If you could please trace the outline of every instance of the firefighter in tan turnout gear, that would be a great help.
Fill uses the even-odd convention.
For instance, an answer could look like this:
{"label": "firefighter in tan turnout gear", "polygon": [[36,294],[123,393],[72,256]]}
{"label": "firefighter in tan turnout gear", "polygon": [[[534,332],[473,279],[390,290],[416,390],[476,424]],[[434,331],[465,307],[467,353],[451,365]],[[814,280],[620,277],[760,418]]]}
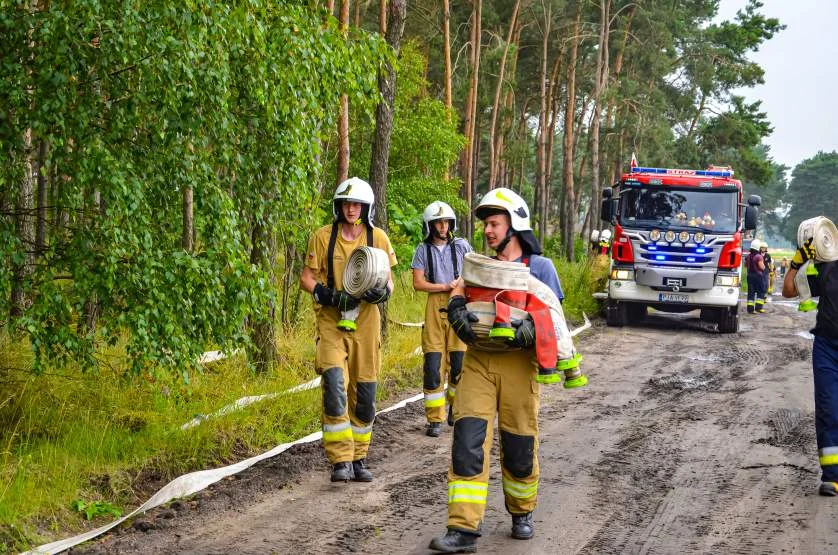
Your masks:
{"label": "firefighter in tan turnout gear", "polygon": [[[388,299],[393,289],[392,274],[385,287],[368,289],[359,300],[343,292],[343,272],[351,253],[358,247],[369,246],[381,249],[388,254],[391,267],[397,263],[391,243],[384,231],[374,226],[374,197],[370,184],[354,176],[339,184],[333,198],[334,222],[318,229],[309,240],[305,266],[301,278],[301,286],[315,297],[316,335],[315,369],[321,377],[322,405],[321,413],[323,441],[328,460],[332,464],[331,481],[372,481],[372,474],[364,465],[371,439],[375,408],[376,381],[380,365],[380,313],[375,305]],[[360,307],[360,312],[355,321],[358,330],[352,331],[338,328],[341,312]]]}
{"label": "firefighter in tan turnout gear", "polygon": [[[466,308],[465,287],[459,286],[452,291],[448,307],[448,319],[460,338],[468,345],[453,410],[455,420],[452,447],[452,460],[448,475],[448,517],[446,534],[431,541],[429,548],[448,553],[475,552],[488,497],[490,451],[493,440],[493,426],[497,416],[505,507],[512,517],[512,538],[529,540],[534,534],[533,512],[536,507],[539,477],[538,448],[538,421],[540,384],[534,359],[535,329],[531,319],[518,321],[512,344],[521,350],[490,352],[475,349],[473,344],[477,337],[471,327],[478,318]],[[483,220],[486,240],[489,246],[496,251],[498,260],[525,262],[530,268],[531,275],[549,286],[561,301],[563,296],[556,271],[551,260],[540,255],[541,249],[530,227],[529,210],[524,200],[508,188],[490,190],[475,210],[477,217]]]}
{"label": "firefighter in tan turnout gear", "polygon": [[[446,418],[446,397],[448,402],[447,422],[453,426],[451,407],[462,367],[466,346],[457,336],[441,310],[447,307],[450,291],[462,283],[461,273],[464,254],[473,250],[466,240],[454,236],[457,226],[455,213],[446,202],[436,201],[426,207],[423,214],[424,241],[416,248],[412,262],[414,290],[428,292],[422,336],[424,405],[428,424],[426,434],[432,437],[439,437],[441,430],[441,424]],[[445,390],[446,378],[448,383],[447,395]]]}

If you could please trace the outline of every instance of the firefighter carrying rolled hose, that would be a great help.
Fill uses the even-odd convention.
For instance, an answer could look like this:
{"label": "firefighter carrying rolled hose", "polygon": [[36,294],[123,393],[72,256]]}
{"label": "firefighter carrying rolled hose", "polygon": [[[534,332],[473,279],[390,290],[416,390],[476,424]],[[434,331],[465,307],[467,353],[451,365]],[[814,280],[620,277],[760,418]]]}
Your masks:
{"label": "firefighter carrying rolled hose", "polygon": [[[380,314],[376,304],[386,301],[394,288],[391,274],[385,287],[370,288],[358,300],[344,291],[343,277],[346,264],[355,249],[364,245],[381,249],[388,254],[391,267],[398,263],[386,232],[374,226],[374,196],[370,185],[356,176],[339,184],[333,198],[334,222],[317,230],[309,241],[305,266],[300,280],[302,288],[313,295],[316,315],[315,370],[321,377],[322,399],[321,421],[324,447],[332,469],[330,478],[332,482],[360,481],[367,482],[373,478],[365,462],[371,439],[374,416],[377,376],[380,365]],[[338,327],[342,313],[357,307],[360,311],[354,323],[357,329]]]}
{"label": "firefighter carrying rolled hose", "polygon": [[[454,422],[451,465],[448,474],[448,509],[447,532],[429,543],[432,550],[450,553],[475,551],[485,511],[488,494],[489,460],[496,415],[500,438],[503,488],[506,509],[512,516],[512,538],[529,539],[534,535],[533,512],[536,506],[539,477],[538,448],[538,418],[540,385],[537,380],[537,368],[533,361],[536,330],[530,318],[518,321],[512,343],[521,350],[505,352],[488,352],[475,349],[470,345],[478,339],[471,326],[478,318],[466,308],[465,287],[459,286],[452,291],[448,307],[448,318],[460,338],[468,345],[453,410]],[[561,301],[563,296],[557,273],[551,259],[541,256],[541,247],[532,232],[528,207],[520,196],[507,188],[496,188],[486,194],[474,212],[483,221],[487,244],[497,253],[497,260],[524,262],[529,265],[531,274],[549,286]]]}
{"label": "firefighter carrying rolled hose", "polygon": [[[411,266],[413,273],[413,288],[428,293],[422,336],[423,366],[423,387],[425,411],[427,420],[426,435],[437,438],[441,432],[441,424],[445,419],[453,427],[452,405],[461,372],[466,346],[457,336],[441,309],[446,309],[450,292],[462,282],[463,255],[473,250],[467,241],[454,235],[457,230],[456,214],[446,202],[436,201],[426,207],[423,213],[424,241],[416,248]],[[446,412],[446,399],[449,407]],[[446,378],[448,387],[446,392]]]}

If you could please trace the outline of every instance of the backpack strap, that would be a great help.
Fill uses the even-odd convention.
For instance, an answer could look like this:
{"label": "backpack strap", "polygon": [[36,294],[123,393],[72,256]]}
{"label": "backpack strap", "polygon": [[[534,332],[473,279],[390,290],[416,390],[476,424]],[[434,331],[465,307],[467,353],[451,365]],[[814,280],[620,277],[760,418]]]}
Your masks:
{"label": "backpack strap", "polygon": [[434,277],[433,254],[431,244],[425,241],[426,253],[426,278],[430,283],[435,283]]}
{"label": "backpack strap", "polygon": [[339,224],[336,220],[332,225],[332,228],[327,253],[327,286],[330,288],[334,288],[335,283],[334,276],[334,265],[333,256],[339,228]]}
{"label": "backpack strap", "polygon": [[453,268],[454,280],[458,279],[460,275],[458,269],[457,258],[456,245],[456,241],[453,237],[448,243],[451,250],[452,268]]}

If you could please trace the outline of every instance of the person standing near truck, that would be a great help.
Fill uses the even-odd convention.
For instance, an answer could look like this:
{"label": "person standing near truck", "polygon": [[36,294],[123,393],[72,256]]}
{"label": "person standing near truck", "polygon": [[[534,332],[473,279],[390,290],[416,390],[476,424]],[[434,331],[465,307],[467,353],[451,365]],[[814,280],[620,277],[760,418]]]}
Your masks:
{"label": "person standing near truck", "polygon": [[766,313],[764,308],[766,293],[766,266],[763,258],[759,251],[762,243],[759,239],[753,239],[749,249],[749,253],[745,259],[745,264],[747,271],[747,285],[748,289],[747,304],[747,311],[749,314],[758,313]]}
{"label": "person standing near truck", "polygon": [[[815,262],[816,274],[807,275],[812,297],[819,297],[815,329],[810,330],[814,336],[812,359],[814,379],[815,422],[819,462],[821,469],[821,483],[819,487],[819,494],[825,496],[838,496],[838,260],[829,262]],[[799,247],[792,260],[783,284],[783,297],[792,298],[798,295],[795,278],[802,265],[816,256],[811,238]]]}

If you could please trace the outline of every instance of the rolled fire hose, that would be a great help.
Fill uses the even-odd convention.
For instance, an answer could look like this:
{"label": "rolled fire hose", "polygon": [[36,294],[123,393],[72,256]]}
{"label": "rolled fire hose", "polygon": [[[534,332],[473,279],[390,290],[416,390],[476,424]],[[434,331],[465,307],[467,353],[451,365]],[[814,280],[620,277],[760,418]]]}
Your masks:
{"label": "rolled fire hose", "polygon": [[[557,369],[565,373],[565,387],[581,387],[587,383],[587,378],[578,367],[582,357],[576,352],[563,312],[560,302],[553,291],[547,285],[530,275],[529,267],[523,263],[500,261],[475,253],[467,253],[464,258],[463,277],[467,286],[492,290],[515,292],[527,292],[549,307],[550,315],[557,344]],[[475,348],[491,351],[511,350],[506,341],[501,341],[489,334],[493,331],[505,331],[496,329],[495,311],[490,303],[482,299],[478,302],[467,303],[467,308],[478,316],[479,320],[473,329],[478,337]],[[518,308],[509,306],[509,315],[512,320],[531,316]]]}
{"label": "rolled fire hose", "polygon": [[[366,246],[355,249],[351,254],[343,273],[343,283],[344,291],[355,298],[360,298],[368,289],[386,287],[390,273],[389,255],[382,249]],[[360,313],[360,306],[350,310],[341,312],[341,318],[336,327],[347,331],[353,331],[357,329],[356,320]]]}
{"label": "rolled fire hose", "polygon": [[812,244],[814,248],[817,262],[829,262],[838,260],[838,229],[832,221],[822,216],[804,220],[798,227],[797,238],[798,246],[803,245],[808,239],[813,238]]}

